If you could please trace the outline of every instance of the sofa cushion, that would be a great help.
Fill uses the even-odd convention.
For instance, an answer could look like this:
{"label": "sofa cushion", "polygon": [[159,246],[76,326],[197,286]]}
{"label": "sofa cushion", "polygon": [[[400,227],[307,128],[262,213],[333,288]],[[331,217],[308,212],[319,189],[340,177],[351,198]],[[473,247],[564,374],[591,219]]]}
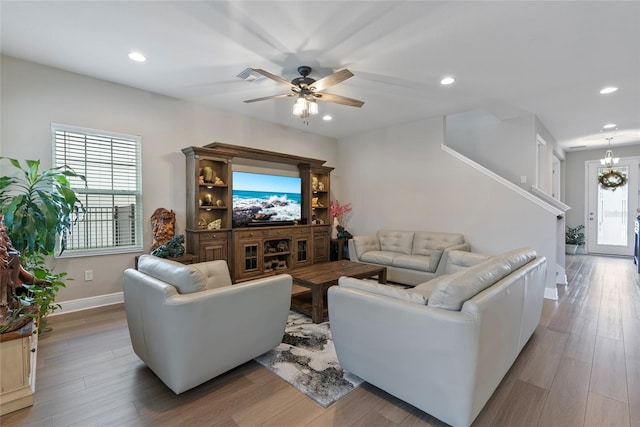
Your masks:
{"label": "sofa cushion", "polygon": [[492,258],[493,256],[484,254],[457,250],[448,250],[447,260],[445,268],[445,273],[448,274],[463,270]]}
{"label": "sofa cushion", "polygon": [[466,301],[511,273],[511,269],[509,263],[501,259],[492,259],[461,271],[448,275],[441,276],[433,280],[435,283],[428,300],[428,305],[434,307],[457,311],[461,310],[463,304]]}
{"label": "sofa cushion", "polygon": [[508,263],[513,271],[518,269],[536,258],[536,251],[530,248],[521,248],[509,251],[500,255],[500,257]]}
{"label": "sofa cushion", "polygon": [[430,262],[429,272],[435,272],[445,249],[456,245],[464,243],[464,236],[461,234],[437,232],[429,232],[421,231],[414,234],[412,250],[412,255],[428,255],[431,257]]}
{"label": "sofa cushion", "polygon": [[359,259],[364,262],[386,265],[392,265],[393,261],[395,257],[399,256],[399,254],[395,252],[377,251],[369,251],[360,256],[359,255]]}
{"label": "sofa cushion", "polygon": [[413,242],[414,232],[404,231],[381,230],[376,233],[380,243],[380,250],[384,251],[397,252],[409,255],[411,253]]}
{"label": "sofa cushion", "polygon": [[411,292],[402,288],[391,286],[349,277],[341,277],[338,282],[340,287],[357,289],[409,302],[426,305],[427,299],[418,293]]}
{"label": "sofa cushion", "polygon": [[370,251],[380,251],[380,244],[378,238],[374,236],[354,236],[353,239],[356,251],[357,258],[362,259],[363,254]]}
{"label": "sofa cushion", "polygon": [[233,285],[232,284],[229,271],[226,261],[220,260],[210,261],[193,264],[190,266],[200,271],[205,277],[207,282],[206,289],[209,290]]}
{"label": "sofa cushion", "polygon": [[463,234],[438,232],[430,232],[422,231],[420,232],[415,232],[414,235],[412,249],[412,254],[417,255],[432,255],[434,250],[442,250],[455,245],[464,243],[464,238]]}
{"label": "sofa cushion", "polygon": [[138,270],[143,273],[165,282],[174,286],[180,294],[187,294],[202,291],[207,289],[207,280],[203,273],[196,268],[173,261],[149,255],[141,255],[138,260]]}
{"label": "sofa cushion", "polygon": [[431,264],[431,256],[417,255],[410,255],[400,254],[393,258],[391,265],[395,267],[404,268],[415,270],[431,272],[435,272],[435,268]]}

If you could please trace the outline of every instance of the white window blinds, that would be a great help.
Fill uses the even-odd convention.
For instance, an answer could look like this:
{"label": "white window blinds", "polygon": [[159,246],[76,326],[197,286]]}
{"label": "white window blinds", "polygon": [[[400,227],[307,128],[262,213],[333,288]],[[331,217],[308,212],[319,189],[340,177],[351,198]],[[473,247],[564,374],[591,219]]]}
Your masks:
{"label": "white window blinds", "polygon": [[54,162],[56,166],[67,166],[86,177],[86,184],[79,179],[71,180],[72,186],[78,195],[84,206],[84,211],[79,213],[78,221],[73,226],[71,235],[67,239],[67,247],[62,256],[70,256],[139,251],[142,247],[141,159],[140,152],[141,141],[140,137],[57,124],[52,124],[52,133],[54,145]]}

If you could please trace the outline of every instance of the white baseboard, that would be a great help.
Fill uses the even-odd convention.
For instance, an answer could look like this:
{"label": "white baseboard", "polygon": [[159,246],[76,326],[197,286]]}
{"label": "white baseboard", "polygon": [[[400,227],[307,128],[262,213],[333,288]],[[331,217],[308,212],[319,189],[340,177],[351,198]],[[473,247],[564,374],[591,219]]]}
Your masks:
{"label": "white baseboard", "polygon": [[67,301],[59,302],[62,309],[57,310],[49,316],[53,316],[61,314],[67,314],[73,312],[111,305],[125,302],[123,292],[115,293],[90,297]]}
{"label": "white baseboard", "polygon": [[565,268],[557,264],[556,267],[556,284],[561,285],[568,285],[567,277]]}
{"label": "white baseboard", "polygon": [[558,293],[557,288],[546,288],[545,286],[544,298],[547,299],[554,300],[558,300]]}

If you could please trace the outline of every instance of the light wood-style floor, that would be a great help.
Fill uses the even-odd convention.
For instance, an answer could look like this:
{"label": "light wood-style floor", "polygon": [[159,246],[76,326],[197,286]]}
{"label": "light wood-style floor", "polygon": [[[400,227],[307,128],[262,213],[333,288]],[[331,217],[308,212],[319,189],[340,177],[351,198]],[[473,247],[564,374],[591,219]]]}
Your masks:
{"label": "light wood-style floor", "polygon": [[[441,422],[368,384],[360,387],[326,410],[256,363],[250,362],[177,397],[157,379],[134,354],[130,344],[123,307],[119,306],[50,318],[53,331],[41,337],[38,356],[37,389],[34,406],[3,416],[0,420],[2,426],[277,426],[443,426]],[[576,255],[568,258],[569,287],[560,287],[559,301],[545,300],[542,321],[534,335],[473,425],[478,426],[616,426],[640,426],[640,277],[631,259]]]}

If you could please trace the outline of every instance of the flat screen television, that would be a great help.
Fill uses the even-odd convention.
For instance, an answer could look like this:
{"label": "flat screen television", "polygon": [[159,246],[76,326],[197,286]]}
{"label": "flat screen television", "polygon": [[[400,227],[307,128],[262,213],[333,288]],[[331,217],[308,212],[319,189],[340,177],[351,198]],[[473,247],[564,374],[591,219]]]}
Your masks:
{"label": "flat screen television", "polygon": [[232,219],[233,227],[239,227],[257,225],[277,225],[294,224],[301,220],[302,213],[301,204],[301,178],[272,174],[232,171],[232,207],[233,215]]}

